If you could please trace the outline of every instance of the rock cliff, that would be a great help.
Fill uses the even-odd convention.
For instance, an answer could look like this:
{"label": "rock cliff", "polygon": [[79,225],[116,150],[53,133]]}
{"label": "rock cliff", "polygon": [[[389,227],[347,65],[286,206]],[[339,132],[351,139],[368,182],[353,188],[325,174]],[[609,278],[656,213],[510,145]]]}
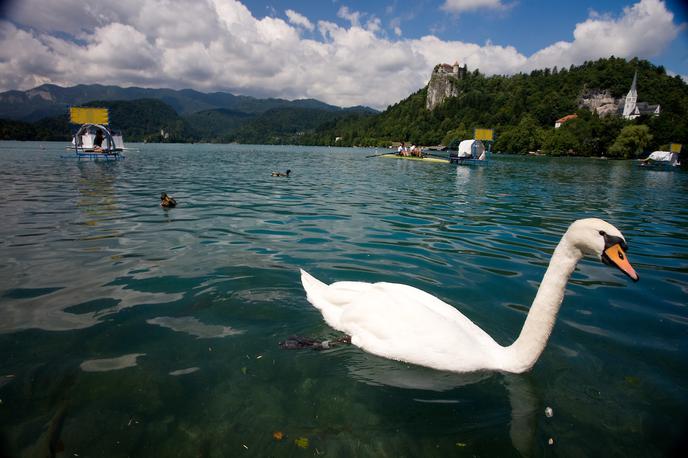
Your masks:
{"label": "rock cliff", "polygon": [[586,108],[597,113],[602,117],[610,115],[617,114],[620,106],[624,104],[625,98],[616,99],[611,94],[609,90],[593,90],[585,89],[579,98],[578,103],[579,108]]}
{"label": "rock cliff", "polygon": [[426,109],[432,110],[439,105],[446,99],[450,97],[455,97],[459,95],[457,85],[458,81],[466,75],[467,69],[465,64],[462,68],[457,62],[454,65],[442,64],[435,66],[428,85],[426,99]]}

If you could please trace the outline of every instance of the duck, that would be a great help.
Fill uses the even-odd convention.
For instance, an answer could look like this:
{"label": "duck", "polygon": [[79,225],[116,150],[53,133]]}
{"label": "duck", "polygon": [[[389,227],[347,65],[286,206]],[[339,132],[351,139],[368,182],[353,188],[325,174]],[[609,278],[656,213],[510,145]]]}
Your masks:
{"label": "duck", "polygon": [[615,266],[635,282],[640,278],[625,255],[628,249],[625,238],[618,229],[606,221],[594,217],[574,221],[562,237],[553,254],[518,338],[511,345],[503,346],[453,306],[426,292],[408,285],[383,282],[374,283],[342,281],[327,285],[300,268],[301,281],[309,302],[321,312],[326,323],[333,328],[350,336],[351,343],[367,352],[386,358],[445,371],[464,373],[488,370],[509,373],[521,373],[529,371],[535,364],[545,348],[564,297],[566,285],[578,262],[586,255],[592,256],[611,266]]}
{"label": "duck", "polygon": [[169,196],[164,192],[163,192],[160,197],[161,201],[160,205],[165,208],[172,208],[176,207],[177,203],[175,199]]}
{"label": "duck", "polygon": [[287,169],[285,173],[274,171],[271,174],[271,176],[276,177],[289,177],[291,170]]}

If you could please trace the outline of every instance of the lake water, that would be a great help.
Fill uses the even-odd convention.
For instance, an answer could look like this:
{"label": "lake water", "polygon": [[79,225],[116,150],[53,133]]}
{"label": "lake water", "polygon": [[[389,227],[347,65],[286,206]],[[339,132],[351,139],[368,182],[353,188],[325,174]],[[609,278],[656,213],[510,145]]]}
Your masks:
{"label": "lake water", "polygon": [[[629,162],[494,155],[488,167],[463,167],[364,157],[376,151],[365,149],[218,145],[135,145],[124,161],[105,163],[60,158],[64,145],[3,142],[0,153],[0,456],[36,456],[63,450],[58,456],[392,456],[659,456],[678,451],[688,428],[688,206],[688,173],[645,170]],[[297,269],[303,268],[322,280],[389,281],[414,285],[454,305],[502,344],[510,344],[519,332],[555,245],[573,219],[598,216],[617,226],[628,239],[630,259],[642,279],[636,283],[594,259],[582,260],[572,278],[549,344],[530,374],[516,376],[496,373],[450,374],[385,360],[348,345],[324,351],[281,349],[277,344],[293,334],[323,339],[339,337],[306,300]],[[174,196],[180,205],[169,211],[158,206],[162,190]],[[271,178],[270,171],[292,169],[291,178]]]}

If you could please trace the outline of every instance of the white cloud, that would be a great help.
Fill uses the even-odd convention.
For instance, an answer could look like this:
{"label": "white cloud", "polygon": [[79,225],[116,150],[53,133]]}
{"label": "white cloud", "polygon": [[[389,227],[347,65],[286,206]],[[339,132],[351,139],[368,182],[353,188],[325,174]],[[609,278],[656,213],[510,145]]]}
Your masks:
{"label": "white cloud", "polygon": [[442,10],[454,13],[462,13],[468,11],[473,11],[479,9],[503,9],[507,7],[499,0],[445,0],[445,2],[441,7]]}
{"label": "white cloud", "polygon": [[638,57],[648,58],[659,55],[678,34],[680,27],[673,23],[674,15],[666,9],[666,5],[661,0],[642,0],[632,6],[624,8],[622,15],[616,19],[609,15],[603,15],[593,12],[587,20],[576,25],[573,35],[575,39],[571,42],[561,41],[542,49],[530,57],[527,67],[532,69],[557,66],[566,66],[612,55],[619,57]]}
{"label": "white cloud", "polygon": [[360,21],[361,13],[356,11],[350,11],[347,6],[341,6],[338,12],[337,16],[350,22],[352,27],[357,27],[360,25]]}
{"label": "white cloud", "polygon": [[314,31],[315,26],[313,24],[309,19],[295,11],[288,8],[285,12],[291,24],[302,27],[310,31]]}
{"label": "white cloud", "polygon": [[[576,25],[572,40],[554,43],[528,57],[513,47],[444,40],[432,35],[416,39],[402,38],[400,23],[390,24],[393,38],[388,37],[377,17],[340,7],[338,15],[350,23],[345,26],[321,20],[316,25],[304,16],[292,10],[285,11],[286,20],[276,17],[257,18],[237,0],[118,0],[91,0],[86,7],[81,1],[21,0],[7,16],[9,20],[0,20],[0,90],[27,89],[49,82],[65,86],[94,83],[155,87],[192,88],[203,91],[227,90],[234,93],[264,97],[303,98],[310,97],[341,106],[361,104],[381,108],[401,100],[427,83],[432,68],[436,63],[458,61],[487,74],[510,74],[542,67],[565,66],[613,54],[618,57],[650,57],[658,55],[681,31],[664,3],[658,0],[642,0],[618,15],[591,13],[588,19]],[[79,5],[79,22],[66,12]],[[316,31],[320,35],[309,38],[301,36],[302,30]]]}

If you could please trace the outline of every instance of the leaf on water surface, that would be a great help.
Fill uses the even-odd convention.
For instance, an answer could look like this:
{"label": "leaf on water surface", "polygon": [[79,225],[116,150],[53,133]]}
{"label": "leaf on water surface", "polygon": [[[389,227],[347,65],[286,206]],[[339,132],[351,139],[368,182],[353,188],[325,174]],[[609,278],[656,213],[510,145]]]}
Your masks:
{"label": "leaf on water surface", "polygon": [[302,438],[295,439],[294,442],[298,447],[305,449],[309,447],[309,442],[308,438],[306,438],[302,437]]}
{"label": "leaf on water surface", "polygon": [[278,441],[282,440],[284,437],[284,433],[280,431],[275,431],[273,434],[273,438]]}
{"label": "leaf on water surface", "polygon": [[635,386],[639,385],[640,381],[640,380],[638,377],[634,376],[625,376],[624,378],[625,382],[629,385]]}

